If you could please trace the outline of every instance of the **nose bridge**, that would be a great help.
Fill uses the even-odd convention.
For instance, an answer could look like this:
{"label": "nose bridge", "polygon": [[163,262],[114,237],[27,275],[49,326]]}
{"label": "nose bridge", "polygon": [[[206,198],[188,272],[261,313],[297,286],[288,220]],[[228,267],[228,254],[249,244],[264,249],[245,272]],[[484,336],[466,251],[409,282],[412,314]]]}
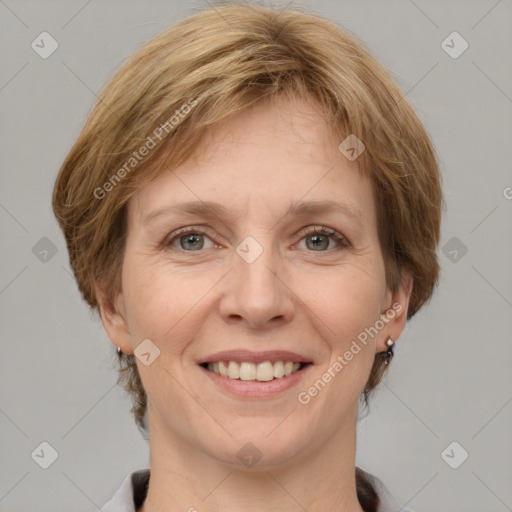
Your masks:
{"label": "nose bridge", "polygon": [[258,238],[251,236],[247,236],[236,248],[237,257],[235,260],[236,273],[239,277],[241,281],[246,283],[251,290],[253,295],[261,293],[267,295],[271,293],[274,294],[276,283],[275,268],[280,264],[277,260],[273,246],[272,237],[272,231],[263,235],[259,235]]}

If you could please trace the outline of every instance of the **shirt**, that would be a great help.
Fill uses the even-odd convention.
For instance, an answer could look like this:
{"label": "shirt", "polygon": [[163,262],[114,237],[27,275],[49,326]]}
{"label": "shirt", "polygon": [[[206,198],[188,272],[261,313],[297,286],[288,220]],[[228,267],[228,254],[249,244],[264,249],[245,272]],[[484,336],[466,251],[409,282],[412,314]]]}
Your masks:
{"label": "shirt", "polygon": [[[114,495],[102,508],[102,512],[136,512],[141,506],[147,494],[150,472],[150,468],[145,468],[133,472],[127,475],[123,481],[121,486]],[[375,476],[363,471],[364,475],[369,479],[380,499],[380,504],[377,512],[413,512],[412,510],[401,507],[392,496],[381,480]]]}

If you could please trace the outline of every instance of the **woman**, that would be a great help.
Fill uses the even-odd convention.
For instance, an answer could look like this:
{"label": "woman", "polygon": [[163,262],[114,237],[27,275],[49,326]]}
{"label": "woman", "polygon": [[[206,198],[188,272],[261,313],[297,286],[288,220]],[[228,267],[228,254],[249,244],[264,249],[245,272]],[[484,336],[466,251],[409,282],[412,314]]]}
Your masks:
{"label": "woman", "polygon": [[386,371],[406,322],[430,299],[439,277],[437,255],[442,201],[441,182],[434,150],[424,127],[386,71],[363,46],[331,22],[297,9],[278,10],[234,3],[199,12],[155,37],[131,57],[106,87],[60,170],[53,195],[53,208],[67,241],[71,265],[84,300],[99,313],[109,338],[118,349],[121,377],[134,402],[132,411],[139,426],[149,421],[151,467],[129,474],[112,500],[103,507],[104,512],[309,510],[360,512],[402,510],[379,479],[355,466],[356,427],[360,398],[365,404]]}

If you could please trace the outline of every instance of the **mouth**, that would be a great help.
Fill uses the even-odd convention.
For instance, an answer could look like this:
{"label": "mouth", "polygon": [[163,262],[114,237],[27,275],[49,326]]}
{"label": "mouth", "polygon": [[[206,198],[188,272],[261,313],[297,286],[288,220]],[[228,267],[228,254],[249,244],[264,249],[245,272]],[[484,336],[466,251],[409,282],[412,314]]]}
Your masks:
{"label": "mouth", "polygon": [[301,371],[311,363],[287,361],[280,360],[276,361],[267,360],[259,363],[255,363],[248,361],[221,360],[217,362],[207,362],[200,364],[203,368],[222,377],[234,380],[266,382],[284,378]]}
{"label": "mouth", "polygon": [[224,391],[241,398],[251,398],[260,399],[276,397],[285,391],[297,386],[309,369],[315,364],[311,359],[289,351],[278,351],[254,352],[243,350],[232,350],[210,355],[197,362],[202,372]]}

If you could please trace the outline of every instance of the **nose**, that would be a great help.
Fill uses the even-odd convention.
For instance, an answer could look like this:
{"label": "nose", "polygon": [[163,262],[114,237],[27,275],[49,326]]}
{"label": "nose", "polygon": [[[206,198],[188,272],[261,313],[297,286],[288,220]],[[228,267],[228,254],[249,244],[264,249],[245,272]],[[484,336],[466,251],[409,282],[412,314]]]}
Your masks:
{"label": "nose", "polygon": [[268,330],[291,321],[294,314],[294,306],[293,293],[285,283],[287,279],[286,270],[279,259],[278,255],[274,254],[267,244],[263,244],[261,238],[257,240],[251,237],[242,242],[233,258],[233,269],[225,278],[225,288],[220,305],[220,312],[226,322],[244,324],[246,328],[253,330]]}

